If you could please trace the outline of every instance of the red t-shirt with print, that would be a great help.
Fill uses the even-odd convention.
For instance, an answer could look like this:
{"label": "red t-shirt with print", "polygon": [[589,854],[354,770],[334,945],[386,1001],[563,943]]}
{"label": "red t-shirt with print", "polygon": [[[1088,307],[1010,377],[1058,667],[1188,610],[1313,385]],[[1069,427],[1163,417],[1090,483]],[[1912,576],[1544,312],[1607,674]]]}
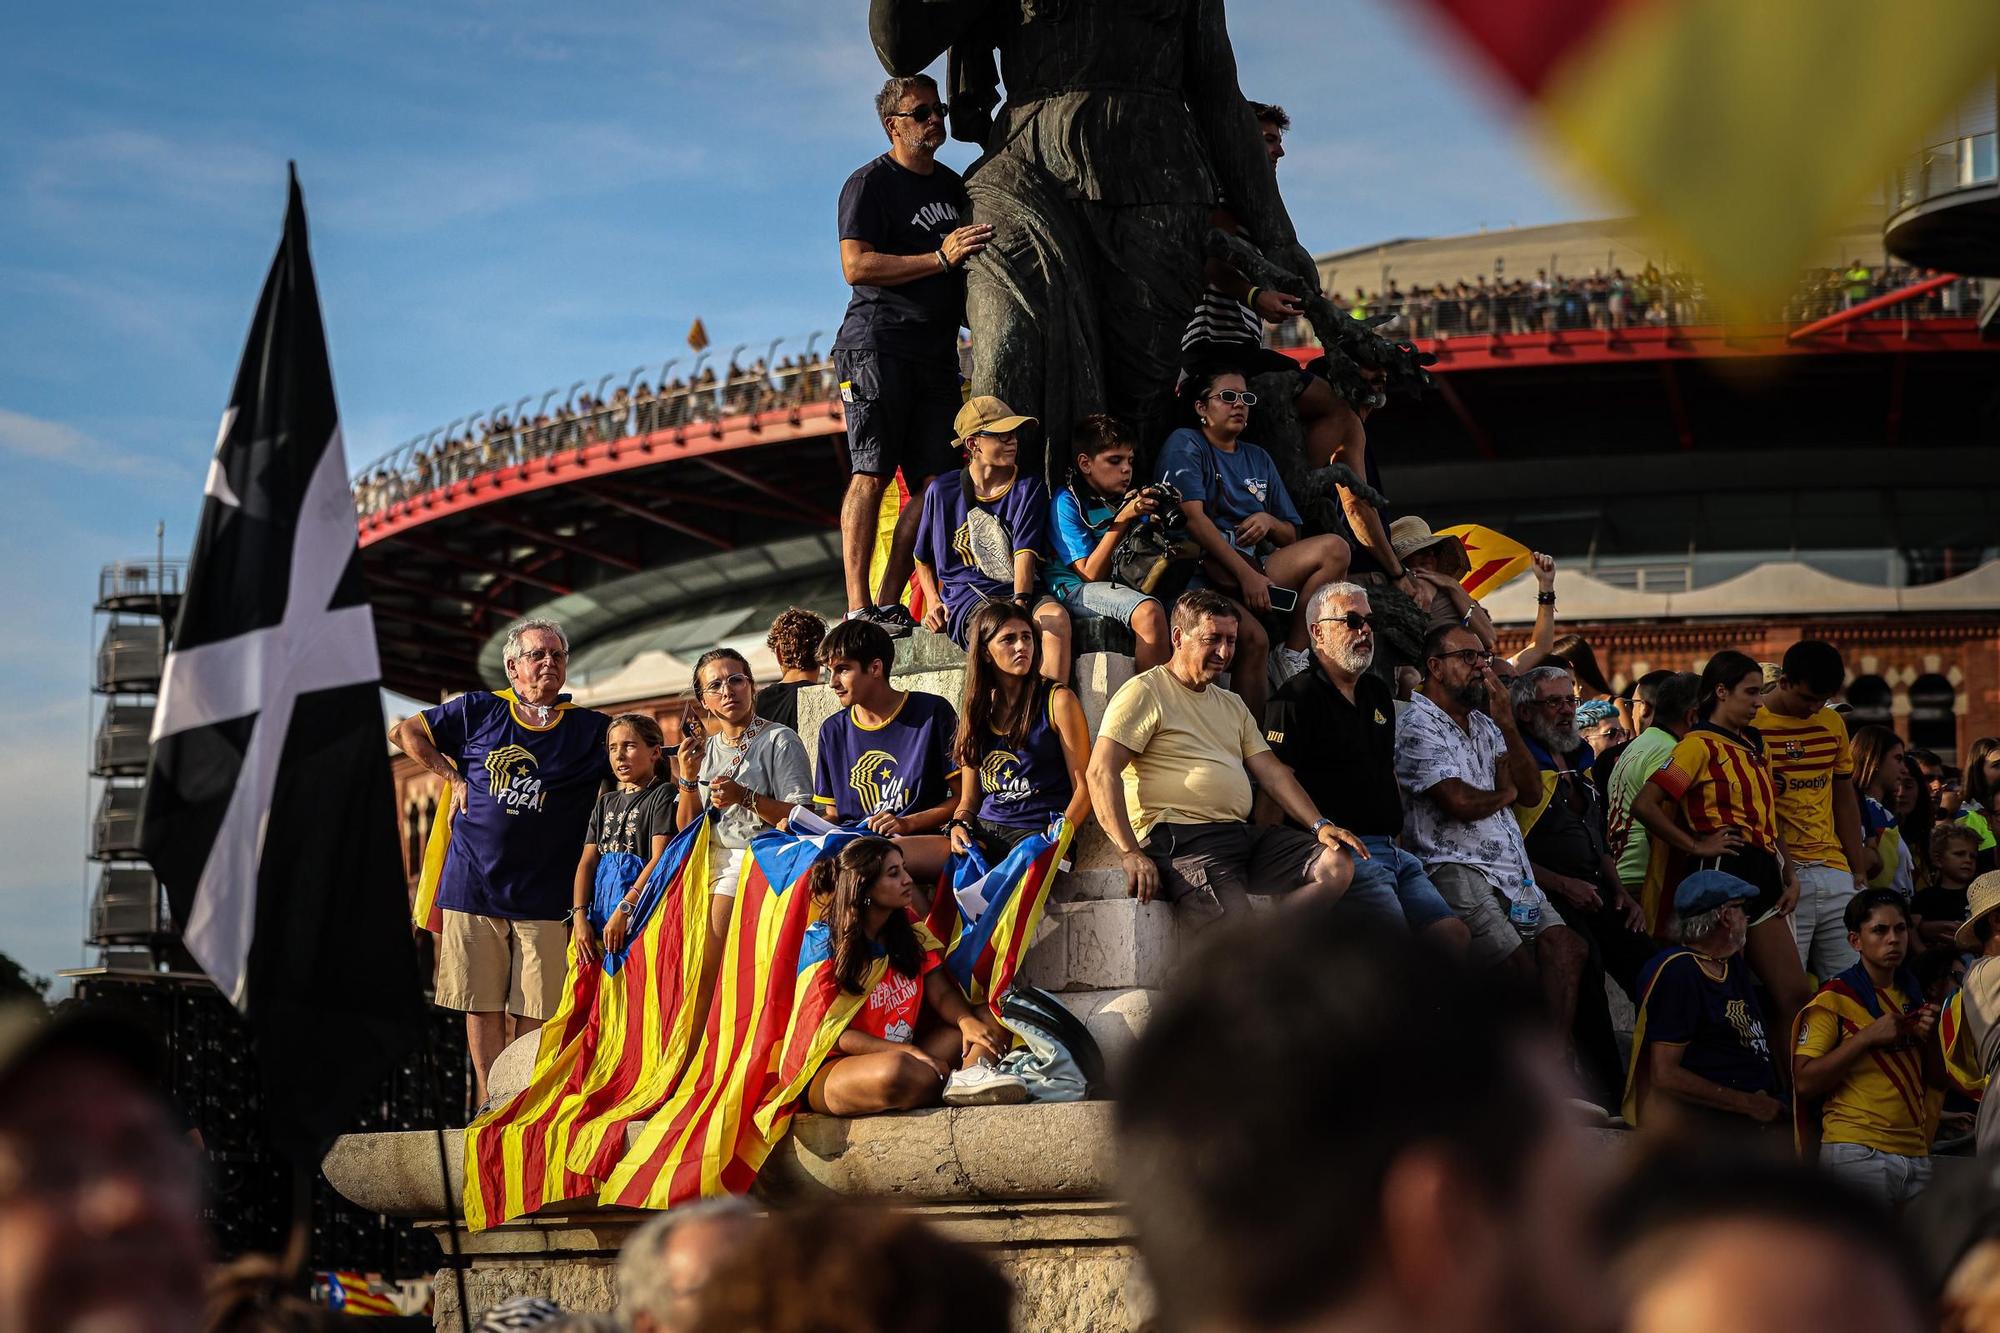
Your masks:
{"label": "red t-shirt with print", "polygon": [[929,973],[943,964],[939,951],[926,950],[918,974],[914,977],[905,976],[892,967],[887,970],[870,993],[851,1025],[857,1030],[892,1042],[911,1043],[922,1005],[924,982]]}

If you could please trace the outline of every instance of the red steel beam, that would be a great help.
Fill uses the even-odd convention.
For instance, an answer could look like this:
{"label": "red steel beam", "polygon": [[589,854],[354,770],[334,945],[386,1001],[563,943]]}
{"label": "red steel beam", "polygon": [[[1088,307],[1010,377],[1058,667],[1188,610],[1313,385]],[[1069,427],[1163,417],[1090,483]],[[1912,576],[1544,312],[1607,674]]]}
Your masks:
{"label": "red steel beam", "polygon": [[642,567],[636,560],[604,551],[587,543],[549,532],[514,517],[491,509],[481,515],[482,521],[519,534],[546,545],[584,557],[625,572],[638,572]]}
{"label": "red steel beam", "polygon": [[1903,288],[1861,302],[1846,309],[1793,330],[1787,336],[1788,342],[1796,342],[1936,290],[1959,280],[1959,274],[1940,274]]}
{"label": "red steel beam", "polygon": [[364,576],[367,581],[421,596],[440,598],[456,601],[468,607],[477,606],[476,600],[460,590],[436,587],[405,579],[370,566],[364,561]]}
{"label": "red steel beam", "polygon": [[827,525],[836,526],[839,521],[837,513],[808,505],[782,489],[729,464],[712,457],[702,457],[698,461],[707,468],[741,485],[768,495],[790,506],[802,515]]}
{"label": "red steel beam", "polygon": [[695,525],[671,518],[612,493],[599,486],[587,483],[575,483],[575,489],[621,511],[658,525],[699,539],[726,551],[735,549],[735,542]]}
{"label": "red steel beam", "polygon": [[441,543],[406,532],[397,534],[395,539],[414,549],[478,572],[490,573],[502,578],[528,583],[559,595],[566,595],[573,591],[572,587],[527,571],[516,565],[509,565],[449,547]]}

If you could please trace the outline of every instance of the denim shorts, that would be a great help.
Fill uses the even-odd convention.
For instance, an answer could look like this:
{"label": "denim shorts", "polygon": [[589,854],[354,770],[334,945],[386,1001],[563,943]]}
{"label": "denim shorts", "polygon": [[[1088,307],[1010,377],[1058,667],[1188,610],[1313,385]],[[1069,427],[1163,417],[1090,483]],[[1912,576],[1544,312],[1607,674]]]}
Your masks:
{"label": "denim shorts", "polygon": [[1079,583],[1058,596],[1074,619],[1108,618],[1128,626],[1141,605],[1149,601],[1157,603],[1158,599],[1129,586],[1109,581]]}

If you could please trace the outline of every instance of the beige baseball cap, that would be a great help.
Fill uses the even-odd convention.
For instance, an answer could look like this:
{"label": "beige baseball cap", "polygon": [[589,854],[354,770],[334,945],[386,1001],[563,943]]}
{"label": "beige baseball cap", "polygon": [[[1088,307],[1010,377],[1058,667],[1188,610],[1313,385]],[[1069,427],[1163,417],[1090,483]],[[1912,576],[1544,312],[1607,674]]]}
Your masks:
{"label": "beige baseball cap", "polygon": [[972,397],[958,412],[954,421],[954,439],[962,441],[981,433],[1007,433],[1039,424],[1036,418],[1017,414],[1001,400],[991,394]]}

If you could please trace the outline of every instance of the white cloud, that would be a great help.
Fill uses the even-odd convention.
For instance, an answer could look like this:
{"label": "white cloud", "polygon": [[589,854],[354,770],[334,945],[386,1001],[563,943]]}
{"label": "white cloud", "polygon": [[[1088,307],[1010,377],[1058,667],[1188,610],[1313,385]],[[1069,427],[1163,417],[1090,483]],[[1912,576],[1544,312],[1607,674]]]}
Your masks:
{"label": "white cloud", "polygon": [[69,424],[0,408],[0,453],[57,464],[92,473],[138,476],[164,476],[173,470],[158,461],[110,446]]}

